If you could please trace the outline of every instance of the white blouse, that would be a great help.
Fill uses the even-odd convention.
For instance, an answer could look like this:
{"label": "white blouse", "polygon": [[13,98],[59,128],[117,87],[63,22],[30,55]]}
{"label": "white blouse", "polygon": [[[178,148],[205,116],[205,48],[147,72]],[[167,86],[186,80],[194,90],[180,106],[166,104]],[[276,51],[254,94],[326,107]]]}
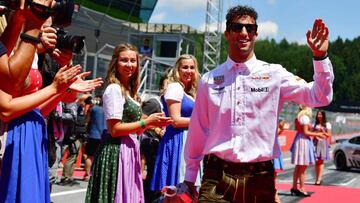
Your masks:
{"label": "white blouse", "polygon": [[173,100],[181,102],[184,95],[184,91],[182,86],[180,84],[176,82],[177,83],[172,83],[168,84],[168,85],[165,91],[164,96],[165,100]]}
{"label": "white blouse", "polygon": [[306,125],[310,124],[310,118],[306,115],[302,115],[299,119],[299,123],[302,125]]}
{"label": "white blouse", "polygon": [[119,84],[110,84],[106,88],[102,98],[103,100],[103,106],[105,117],[106,120],[113,119],[117,119],[121,120],[122,119],[125,101],[125,97],[123,95],[121,91],[121,88]]}

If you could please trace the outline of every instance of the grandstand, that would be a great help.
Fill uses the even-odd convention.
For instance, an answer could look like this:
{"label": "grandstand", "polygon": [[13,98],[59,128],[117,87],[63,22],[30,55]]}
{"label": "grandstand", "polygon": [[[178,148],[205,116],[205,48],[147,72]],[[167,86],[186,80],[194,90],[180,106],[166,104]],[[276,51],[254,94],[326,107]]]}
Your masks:
{"label": "grandstand", "polygon": [[[83,35],[86,37],[83,53],[74,57],[74,63],[82,64],[85,70],[93,72],[92,77],[100,77],[105,78],[107,69],[112,53],[113,49],[118,43],[129,42],[140,48],[144,39],[150,39],[151,45],[153,49],[153,54],[151,58],[145,58],[149,61],[148,63],[142,62],[147,65],[142,68],[142,79],[140,91],[144,94],[156,94],[158,91],[158,83],[161,75],[168,67],[172,66],[176,58],[180,55],[185,53],[194,54],[195,47],[192,39],[187,35],[198,32],[189,26],[181,24],[155,24],[131,22],[113,17],[98,11],[90,9],[82,6],[81,9],[73,14],[72,25],[66,28],[70,34]],[[99,93],[103,89],[97,89]]]}

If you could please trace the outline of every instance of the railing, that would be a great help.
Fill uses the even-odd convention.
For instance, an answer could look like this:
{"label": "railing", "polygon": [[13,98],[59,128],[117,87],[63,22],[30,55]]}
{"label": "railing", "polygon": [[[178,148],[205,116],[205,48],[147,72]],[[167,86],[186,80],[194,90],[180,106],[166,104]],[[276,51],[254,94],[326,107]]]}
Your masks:
{"label": "railing", "polygon": [[140,93],[142,99],[146,100],[145,98],[149,96],[159,96],[160,79],[163,75],[167,69],[172,67],[172,65],[152,58],[146,57],[145,57],[141,60],[140,64],[143,64],[141,69],[140,76],[141,79],[139,87],[139,95]]}
{"label": "railing", "polygon": [[[334,137],[338,136],[340,137],[344,135],[350,135],[350,136],[355,133],[359,133],[360,131],[360,119],[359,114],[355,113],[343,113],[326,111],[326,116],[327,120],[332,126],[331,132]],[[291,125],[290,129],[294,129],[294,119],[295,119],[298,112],[298,105],[292,102],[288,102],[284,104],[280,117],[290,124]],[[313,124],[315,121],[315,117],[317,110],[318,109],[313,109],[313,112],[311,120]]]}

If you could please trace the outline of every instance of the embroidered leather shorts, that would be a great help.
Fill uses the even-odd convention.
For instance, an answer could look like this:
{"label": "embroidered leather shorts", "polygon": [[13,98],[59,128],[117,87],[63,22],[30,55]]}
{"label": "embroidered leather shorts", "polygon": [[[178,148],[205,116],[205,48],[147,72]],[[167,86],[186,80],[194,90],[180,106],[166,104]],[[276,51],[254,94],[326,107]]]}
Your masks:
{"label": "embroidered leather shorts", "polygon": [[204,171],[199,197],[199,202],[217,202],[221,203],[223,202],[246,203],[271,203],[275,201],[275,191],[276,193],[274,178],[274,169],[272,161],[249,163],[238,163],[228,162],[219,158],[214,155],[209,155]]}

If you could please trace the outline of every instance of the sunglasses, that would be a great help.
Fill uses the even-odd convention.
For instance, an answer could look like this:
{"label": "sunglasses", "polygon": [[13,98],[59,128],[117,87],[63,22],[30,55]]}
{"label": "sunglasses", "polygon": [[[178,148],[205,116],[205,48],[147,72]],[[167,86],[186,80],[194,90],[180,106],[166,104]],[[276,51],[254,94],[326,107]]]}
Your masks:
{"label": "sunglasses", "polygon": [[245,27],[247,32],[250,34],[255,34],[257,31],[258,25],[256,24],[248,24],[234,23],[230,23],[229,25],[229,29],[234,32],[241,32],[243,28],[244,27]]}

